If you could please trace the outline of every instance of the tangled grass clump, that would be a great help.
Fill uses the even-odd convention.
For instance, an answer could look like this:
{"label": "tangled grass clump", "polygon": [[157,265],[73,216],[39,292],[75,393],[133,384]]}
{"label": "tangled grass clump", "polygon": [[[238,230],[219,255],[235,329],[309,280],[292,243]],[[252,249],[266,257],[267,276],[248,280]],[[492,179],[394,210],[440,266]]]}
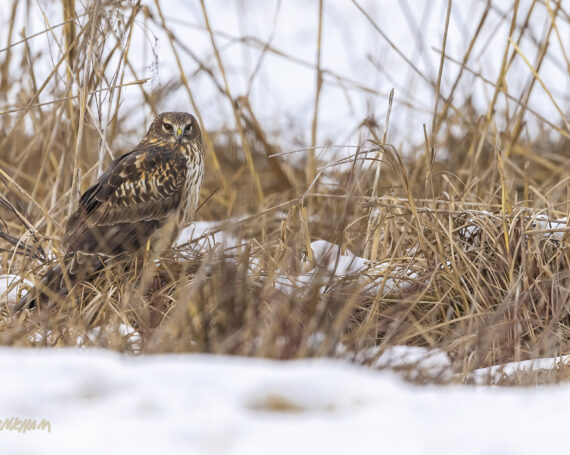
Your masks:
{"label": "tangled grass clump", "polygon": [[[343,356],[372,364],[389,346],[406,345],[442,350],[450,357],[454,381],[465,381],[475,369],[515,361],[570,353],[569,312],[570,294],[567,215],[568,134],[552,139],[552,122],[540,118],[538,140],[526,140],[519,130],[526,106],[523,94],[516,114],[507,121],[513,130],[498,132],[492,116],[476,116],[474,105],[454,106],[452,95],[436,104],[432,134],[422,146],[404,155],[386,141],[392,103],[387,106],[385,126],[364,118],[359,129],[364,139],[341,158],[321,163],[308,146],[300,160],[291,160],[275,130],[270,134],[259,124],[246,95],[234,97],[220,85],[225,66],[217,62],[194,62],[220,89],[219,104],[231,103],[237,126],[214,130],[203,128],[208,157],[198,219],[210,223],[211,231],[181,243],[159,259],[149,282],[139,282],[144,257],[107,265],[95,278],[76,286],[70,296],[43,307],[12,315],[13,298],[0,300],[0,344],[20,346],[101,346],[127,352],[210,352],[288,359],[317,356]],[[150,94],[132,67],[130,41],[136,21],[148,21],[165,32],[174,53],[185,51],[182,44],[170,30],[161,11],[136,5],[130,8],[111,0],[95,2],[79,15],[74,0],[61,1],[66,20],[44,32],[59,60],[53,61],[55,77],[36,82],[32,57],[23,52],[23,74],[10,71],[11,47],[0,53],[0,225],[1,273],[17,277],[9,285],[15,288],[23,278],[36,283],[49,266],[61,258],[60,238],[69,206],[110,158],[129,147],[145,126],[134,131],[127,112],[120,109],[127,84],[140,89],[140,103],[154,113],[165,110],[160,96],[182,86],[191,96],[192,75],[187,68]],[[526,375],[513,383],[564,381],[566,368],[554,375]],[[340,259],[351,257],[348,252],[364,260],[367,267],[338,273]],[[328,257],[313,251],[315,240],[338,246]],[[223,234],[230,242],[214,242],[214,234]],[[6,109],[14,99],[20,100],[21,108]],[[488,112],[493,114],[498,97],[493,97]],[[202,123],[199,106],[192,106]],[[23,3],[13,1],[14,12]],[[205,34],[215,35],[207,24]]]}

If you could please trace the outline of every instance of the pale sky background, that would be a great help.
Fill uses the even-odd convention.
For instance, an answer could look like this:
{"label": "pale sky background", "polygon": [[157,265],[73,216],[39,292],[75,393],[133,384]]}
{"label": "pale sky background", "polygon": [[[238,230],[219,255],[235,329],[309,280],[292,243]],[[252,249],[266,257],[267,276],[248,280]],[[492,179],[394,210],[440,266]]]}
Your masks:
{"label": "pale sky background", "polygon": [[[316,79],[315,70],[318,2],[306,0],[210,0],[206,2],[210,20],[227,74],[232,95],[250,94],[250,101],[258,119],[284,150],[310,145]],[[322,66],[326,72],[320,101],[318,144],[357,144],[362,137],[356,129],[366,115],[372,114],[383,126],[390,88],[396,89],[388,140],[404,153],[423,144],[423,124],[430,128],[434,101],[434,87],[417,75],[351,0],[324,0]],[[386,36],[433,83],[437,78],[439,56],[445,21],[447,0],[359,0],[360,4]],[[144,87],[150,91],[181,80],[168,39],[152,21],[143,22],[141,14],[132,41],[131,59],[140,78],[151,77]],[[163,0],[161,5],[167,24],[180,40],[212,70],[218,82],[223,84],[204,23],[199,1]],[[491,81],[496,81],[506,41],[513,1],[499,1],[494,3],[467,66]],[[235,127],[228,101],[221,96],[208,75],[184,50],[179,48],[182,64],[207,128]],[[447,53],[457,60],[462,59],[486,5],[485,0],[454,1],[448,34]],[[569,79],[559,40],[554,34],[540,75],[562,111],[567,112]],[[45,29],[39,4],[52,25],[61,22],[60,3],[44,0],[20,5],[16,31],[26,25],[26,35]],[[454,104],[460,107],[469,96],[480,113],[484,114],[494,89],[467,72],[455,93]],[[543,3],[537,3],[526,36],[520,47],[531,62],[536,60],[537,44],[544,35],[549,22],[548,10]],[[120,113],[128,112],[134,127],[144,132],[150,115],[138,87],[127,87]],[[61,53],[56,46],[47,47],[46,34],[29,41],[32,50],[43,52],[36,59],[34,68],[38,79],[47,74]],[[518,99],[531,77],[530,69],[517,57],[507,79],[509,93]],[[529,105],[553,123],[561,125],[561,117],[541,86],[537,83]],[[192,110],[186,91],[180,86],[162,101],[160,110]],[[441,92],[448,95],[460,67],[447,60],[444,68]],[[570,55],[568,17],[562,12],[556,20],[562,46]],[[308,65],[267,52],[260,64],[261,46],[250,44],[255,40],[262,44],[270,40],[271,46]],[[505,128],[506,98],[500,97],[496,121],[499,129]],[[542,121],[528,113],[526,134],[532,139]],[[9,18],[9,1],[0,4],[0,22],[4,31]],[[532,1],[522,0],[519,10],[519,25],[523,20]],[[8,99],[0,109],[21,104],[21,100]],[[157,18],[154,2],[145,1],[150,11]],[[516,105],[511,100],[507,108],[512,117]],[[0,33],[0,46],[5,47],[6,33]],[[259,70],[250,86],[249,80],[259,64]],[[135,80],[127,70],[125,81]],[[105,46],[115,44],[110,36]],[[53,33],[61,38],[61,27]],[[18,61],[14,59],[12,65],[17,71]]]}

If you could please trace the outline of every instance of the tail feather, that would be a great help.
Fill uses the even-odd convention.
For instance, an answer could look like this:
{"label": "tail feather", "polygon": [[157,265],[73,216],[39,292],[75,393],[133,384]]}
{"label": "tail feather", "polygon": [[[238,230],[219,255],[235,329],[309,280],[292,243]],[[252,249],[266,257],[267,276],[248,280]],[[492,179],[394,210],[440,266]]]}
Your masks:
{"label": "tail feather", "polygon": [[36,307],[38,303],[44,303],[54,299],[57,296],[65,296],[68,292],[61,265],[57,264],[48,270],[37,285],[33,288],[23,297],[20,300],[13,309],[13,314],[27,308],[30,309]]}
{"label": "tail feather", "polygon": [[80,281],[87,279],[95,272],[103,267],[104,261],[99,257],[90,254],[88,258],[84,255],[73,254],[69,256],[64,260],[65,266],[65,273],[60,263],[50,268],[37,285],[33,288],[14,306],[13,311],[14,314],[24,309],[30,309],[38,306],[38,303],[43,304],[59,299],[63,299],[68,294],[70,289]]}

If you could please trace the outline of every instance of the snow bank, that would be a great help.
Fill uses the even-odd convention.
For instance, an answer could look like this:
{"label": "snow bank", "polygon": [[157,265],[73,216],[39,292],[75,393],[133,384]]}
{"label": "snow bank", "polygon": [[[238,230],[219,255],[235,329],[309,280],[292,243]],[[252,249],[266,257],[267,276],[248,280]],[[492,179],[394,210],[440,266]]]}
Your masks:
{"label": "snow bank", "polygon": [[381,355],[377,356],[378,348],[371,349],[366,355],[369,356],[373,354],[375,359],[372,365],[377,368],[410,369],[410,379],[415,379],[420,373],[427,377],[434,378],[438,378],[444,381],[449,380],[453,377],[451,366],[451,362],[448,356],[444,351],[437,349],[431,349],[415,346],[405,346],[398,345],[389,347],[383,351]]}
{"label": "snow bank", "polygon": [[570,400],[570,386],[503,389],[467,386],[441,387],[416,387],[403,382],[390,372],[377,372],[340,361],[318,359],[288,362],[206,355],[170,355],[131,357],[100,350],[2,348],[0,352],[0,400],[1,418],[44,419],[50,422],[51,431],[0,431],[2,453],[50,454],[155,453],[182,454],[263,454],[320,453],[345,455],[349,453],[448,454],[563,453],[566,449],[566,428],[567,404]]}
{"label": "snow bank", "polygon": [[[352,274],[361,274],[361,282],[366,292],[374,295],[382,289],[383,294],[410,286],[412,281],[418,277],[417,273],[406,267],[392,267],[387,263],[370,261],[356,255],[347,249],[343,252],[340,246],[324,240],[318,240],[311,243],[314,265],[308,270],[301,274],[281,273],[276,276],[276,287],[283,292],[290,293],[309,284],[315,276],[321,276],[318,272],[325,272],[328,277],[342,278]],[[240,244],[240,240],[231,234],[221,229],[229,223],[239,223],[238,219],[221,222],[194,222],[181,232],[174,245],[182,247],[190,243],[193,250],[203,253],[210,251],[217,245],[221,245],[225,248],[234,248]],[[261,264],[258,258],[252,257],[250,261],[250,271],[259,273]],[[386,273],[389,277],[385,278]]]}
{"label": "snow bank", "polygon": [[306,285],[316,276],[320,276],[323,280],[322,271],[329,277],[342,278],[352,274],[360,274],[359,283],[363,285],[363,290],[369,294],[376,295],[379,291],[383,295],[395,290],[408,288],[417,277],[417,273],[407,267],[390,267],[390,264],[367,260],[354,254],[348,249],[343,252],[338,245],[322,240],[311,242],[311,247],[313,254],[313,260],[316,266],[305,273],[299,275],[283,274],[276,278],[276,287],[283,292],[290,293],[302,286]]}
{"label": "snow bank", "polygon": [[474,384],[492,384],[497,383],[504,378],[513,378],[519,373],[528,373],[542,371],[549,371],[568,366],[570,359],[570,355],[565,355],[553,358],[541,358],[515,362],[478,369],[469,375],[469,379],[473,380]]}

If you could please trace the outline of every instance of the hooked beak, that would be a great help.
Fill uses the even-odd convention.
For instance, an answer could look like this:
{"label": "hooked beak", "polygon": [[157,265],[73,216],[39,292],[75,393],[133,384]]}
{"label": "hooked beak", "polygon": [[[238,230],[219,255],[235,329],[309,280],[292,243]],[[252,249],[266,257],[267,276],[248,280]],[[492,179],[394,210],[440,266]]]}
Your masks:
{"label": "hooked beak", "polygon": [[183,135],[183,130],[179,127],[178,127],[175,133],[175,138],[177,141],[179,145],[180,145]]}

